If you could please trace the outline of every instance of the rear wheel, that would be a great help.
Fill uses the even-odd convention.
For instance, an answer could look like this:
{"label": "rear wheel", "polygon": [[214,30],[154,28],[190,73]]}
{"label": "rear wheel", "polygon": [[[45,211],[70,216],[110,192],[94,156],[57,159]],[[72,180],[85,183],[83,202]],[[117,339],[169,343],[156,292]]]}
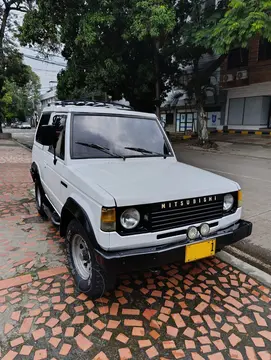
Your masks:
{"label": "rear wheel", "polygon": [[78,288],[82,292],[92,298],[99,298],[112,287],[112,281],[109,287],[109,278],[105,271],[101,267],[96,260],[93,248],[87,234],[81,224],[76,220],[72,220],[68,226],[67,230],[66,239],[68,263]]}
{"label": "rear wheel", "polygon": [[47,217],[43,207],[45,194],[39,181],[37,179],[35,182],[35,195],[36,207],[40,215],[45,218]]}

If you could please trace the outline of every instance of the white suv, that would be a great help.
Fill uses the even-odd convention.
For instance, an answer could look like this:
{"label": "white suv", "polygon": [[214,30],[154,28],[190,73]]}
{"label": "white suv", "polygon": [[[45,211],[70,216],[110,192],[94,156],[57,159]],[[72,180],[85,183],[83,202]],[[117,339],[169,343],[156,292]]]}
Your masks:
{"label": "white suv", "polygon": [[171,145],[156,115],[136,112],[129,108],[110,103],[62,103],[44,108],[36,133],[33,149],[33,158],[31,173],[35,184],[37,209],[41,215],[51,218],[54,224],[60,226],[60,235],[66,238],[68,262],[79,289],[92,297],[102,296],[103,292],[114,287],[116,274],[131,270],[154,268],[166,263],[175,262],[185,263],[211,256],[224,247],[250,235],[252,230],[252,224],[241,219],[241,192],[238,184],[225,178],[184,164],[177,161]]}

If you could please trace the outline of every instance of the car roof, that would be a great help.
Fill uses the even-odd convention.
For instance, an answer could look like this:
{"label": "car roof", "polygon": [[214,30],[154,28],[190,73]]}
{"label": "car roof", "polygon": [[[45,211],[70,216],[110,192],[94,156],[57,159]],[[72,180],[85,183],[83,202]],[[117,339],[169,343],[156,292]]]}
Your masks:
{"label": "car roof", "polygon": [[81,105],[60,103],[61,104],[55,104],[48,106],[43,109],[42,113],[50,113],[54,112],[59,113],[83,113],[102,114],[121,115],[125,115],[135,117],[143,117],[151,119],[156,119],[156,115],[153,113],[148,113],[135,111],[130,107],[119,104],[113,103],[100,103],[88,105],[86,104]]}

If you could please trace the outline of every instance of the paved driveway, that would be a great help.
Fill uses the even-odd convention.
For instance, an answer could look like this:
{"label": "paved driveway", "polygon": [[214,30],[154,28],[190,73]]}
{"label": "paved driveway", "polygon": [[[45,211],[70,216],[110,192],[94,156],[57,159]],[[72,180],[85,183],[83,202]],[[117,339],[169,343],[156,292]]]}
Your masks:
{"label": "paved driveway", "polygon": [[231,266],[215,258],[183,266],[176,264],[165,266],[156,272],[147,271],[142,273],[128,274],[119,278],[116,290],[111,293],[105,293],[102,298],[94,301],[87,299],[85,295],[78,292],[67,269],[63,240],[59,237],[57,229],[48,222],[43,221],[36,213],[32,192],[33,186],[29,175],[30,153],[20,147],[0,145],[0,353],[1,360],[16,359],[94,359],[98,360],[113,359],[209,359],[255,359],[270,360],[271,338],[271,305],[270,290]]}

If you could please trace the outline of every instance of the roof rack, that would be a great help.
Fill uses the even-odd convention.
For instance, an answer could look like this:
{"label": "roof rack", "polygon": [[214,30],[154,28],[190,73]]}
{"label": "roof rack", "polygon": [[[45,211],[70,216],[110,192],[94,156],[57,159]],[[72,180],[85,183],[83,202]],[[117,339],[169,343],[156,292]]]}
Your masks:
{"label": "roof rack", "polygon": [[49,102],[48,106],[56,105],[54,106],[63,106],[63,107],[71,105],[76,106],[85,106],[100,107],[115,108],[129,110],[134,110],[133,107],[116,102],[95,101],[87,100],[89,101],[83,100],[65,100],[61,101],[58,101],[50,103]]}

